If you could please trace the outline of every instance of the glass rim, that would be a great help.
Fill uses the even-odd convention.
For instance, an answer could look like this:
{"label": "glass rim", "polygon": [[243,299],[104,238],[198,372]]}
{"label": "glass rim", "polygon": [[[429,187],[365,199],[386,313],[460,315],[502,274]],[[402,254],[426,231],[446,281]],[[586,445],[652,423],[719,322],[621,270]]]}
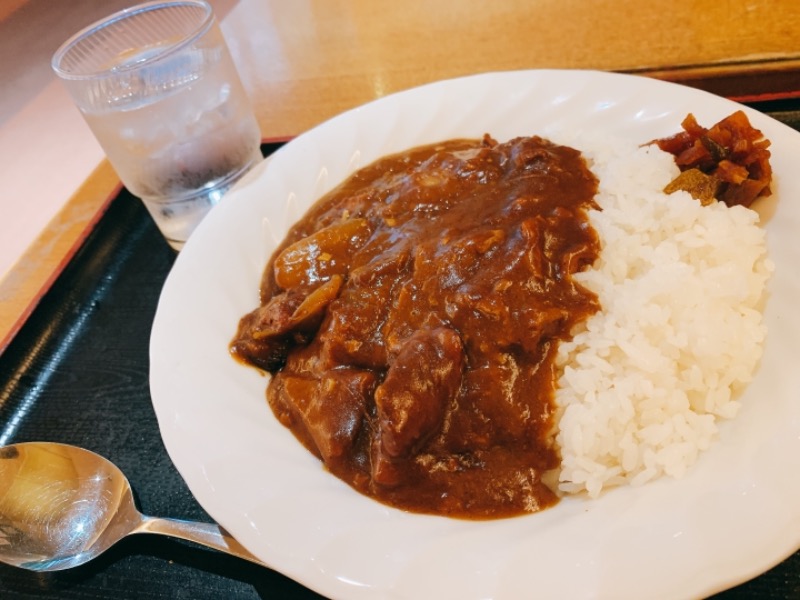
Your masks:
{"label": "glass rim", "polygon": [[[202,35],[213,25],[214,15],[211,5],[205,0],[154,0],[123,9],[90,24],[80,30],[68,38],[55,52],[51,60],[51,68],[61,78],[67,80],[86,80],[95,79],[101,76],[136,70],[165,58],[180,50]],[[205,12],[202,22],[190,33],[151,56],[134,64],[77,73],[65,70],[61,66],[63,59],[67,54],[77,43],[114,24],[136,15],[166,8],[188,6],[202,8]]]}

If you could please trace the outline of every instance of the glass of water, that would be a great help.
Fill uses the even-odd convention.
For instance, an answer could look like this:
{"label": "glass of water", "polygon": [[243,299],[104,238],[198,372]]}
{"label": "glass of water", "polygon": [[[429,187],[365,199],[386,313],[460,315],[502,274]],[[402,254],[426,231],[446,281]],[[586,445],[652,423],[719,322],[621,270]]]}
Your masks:
{"label": "glass of water", "polygon": [[171,247],[180,250],[197,224],[239,178],[261,159],[259,127],[211,7],[204,0],[179,0],[141,4],[117,13],[78,32],[61,46],[52,59],[52,68],[63,81],[126,188],[142,200]]}

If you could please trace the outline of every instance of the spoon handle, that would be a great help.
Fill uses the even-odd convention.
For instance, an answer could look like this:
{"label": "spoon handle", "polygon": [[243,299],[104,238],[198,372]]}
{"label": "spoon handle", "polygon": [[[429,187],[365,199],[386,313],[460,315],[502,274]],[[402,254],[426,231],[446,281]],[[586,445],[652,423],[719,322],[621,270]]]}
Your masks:
{"label": "spoon handle", "polygon": [[167,518],[161,518],[145,516],[132,533],[150,533],[163,535],[188,541],[264,566],[267,566],[247,550],[237,541],[216,524],[189,521]]}

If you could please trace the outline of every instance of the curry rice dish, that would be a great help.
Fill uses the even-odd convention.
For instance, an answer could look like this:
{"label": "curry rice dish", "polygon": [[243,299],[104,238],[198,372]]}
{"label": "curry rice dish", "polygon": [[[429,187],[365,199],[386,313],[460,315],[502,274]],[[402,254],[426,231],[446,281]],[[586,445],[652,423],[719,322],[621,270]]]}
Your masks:
{"label": "curry rice dish", "polygon": [[260,307],[243,317],[230,349],[239,360],[272,373],[266,397],[277,418],[335,475],[363,493],[404,510],[470,518],[496,518],[532,512],[552,506],[565,492],[598,495],[605,486],[640,484],[663,475],[681,476],[716,436],[716,419],[735,416],[738,392],[753,376],[765,334],[759,309],[770,270],[757,212],[716,202],[703,206],[683,190],[667,196],[662,190],[680,173],[671,156],[657,147],[565,136],[562,144],[536,137],[447,141],[386,157],[360,170],[324,197],[293,227],[264,270]]}

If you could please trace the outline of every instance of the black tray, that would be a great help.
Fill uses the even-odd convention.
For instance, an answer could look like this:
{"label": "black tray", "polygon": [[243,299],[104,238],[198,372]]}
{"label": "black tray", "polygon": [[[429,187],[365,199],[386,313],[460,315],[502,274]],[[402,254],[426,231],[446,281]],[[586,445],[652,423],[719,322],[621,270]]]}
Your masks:
{"label": "black tray", "polygon": [[[43,440],[76,444],[102,454],[120,466],[133,484],[138,505],[145,514],[197,520],[211,520],[192,496],[166,454],[151,403],[148,384],[148,348],[151,325],[161,288],[176,256],[167,245],[140,202],[124,190],[116,197],[91,235],[0,358],[0,445],[17,442]],[[322,597],[274,571],[188,544],[153,535],[131,536],[91,563],[69,571],[42,575],[0,565],[0,599],[42,598],[88,600],[102,598],[127,599],[309,599]],[[800,551],[769,572],[716,598],[728,600],[741,598],[800,599]],[[762,105],[762,109],[800,130],[800,115],[791,104]],[[267,155],[279,145],[265,145],[262,149]]]}

